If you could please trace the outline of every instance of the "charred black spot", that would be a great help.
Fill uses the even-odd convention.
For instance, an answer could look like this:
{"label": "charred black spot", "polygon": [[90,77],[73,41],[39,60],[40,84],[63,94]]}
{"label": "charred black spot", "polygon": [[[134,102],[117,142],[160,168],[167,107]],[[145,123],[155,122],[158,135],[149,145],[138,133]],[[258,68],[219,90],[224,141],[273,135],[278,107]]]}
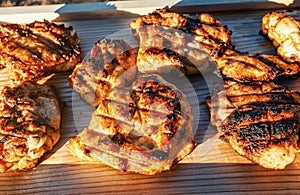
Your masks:
{"label": "charred black spot", "polygon": [[119,145],[123,145],[126,141],[127,143],[127,141],[124,135],[120,133],[118,133],[114,135],[111,139],[113,142]]}
{"label": "charred black spot", "polygon": [[128,160],[124,158],[120,158],[119,161],[119,166],[121,170],[121,171],[125,172],[130,168],[129,165]]}
{"label": "charred black spot", "polygon": [[89,155],[91,151],[88,149],[84,149],[84,154],[88,156],[89,156]]}
{"label": "charred black spot", "polygon": [[256,124],[252,124],[244,128],[240,128],[239,132],[237,132],[238,139],[243,140],[247,140],[252,143],[253,142],[255,142],[263,140],[269,140],[270,136],[270,128],[268,124],[264,123],[260,123]]}

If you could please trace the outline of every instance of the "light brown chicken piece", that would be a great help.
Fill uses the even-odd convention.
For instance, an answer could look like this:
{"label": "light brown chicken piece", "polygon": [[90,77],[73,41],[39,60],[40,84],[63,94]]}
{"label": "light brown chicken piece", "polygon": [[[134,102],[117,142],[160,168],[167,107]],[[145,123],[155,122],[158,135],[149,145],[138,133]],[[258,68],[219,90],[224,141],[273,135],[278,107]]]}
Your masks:
{"label": "light brown chicken piece", "polygon": [[299,12],[295,11],[284,11],[282,12],[270,12],[263,16],[262,21],[261,30],[260,32],[273,42],[273,44],[277,49],[278,55],[288,62],[300,62],[300,16]]}
{"label": "light brown chicken piece", "polygon": [[37,21],[29,24],[12,24],[0,25],[0,65],[8,68],[9,72],[9,78],[15,86],[28,81],[35,81],[56,72],[66,71],[72,69],[80,60],[81,62],[82,54],[79,43],[79,39],[72,27],[66,27],[62,24],[60,25],[46,21],[41,22]]}
{"label": "light brown chicken piece", "polygon": [[25,83],[15,88],[8,87],[4,87],[0,94],[0,158],[0,172],[15,171],[30,169],[36,166],[45,152],[50,151],[60,138],[60,131],[61,113],[59,103],[51,87],[45,85],[43,86],[37,84]]}

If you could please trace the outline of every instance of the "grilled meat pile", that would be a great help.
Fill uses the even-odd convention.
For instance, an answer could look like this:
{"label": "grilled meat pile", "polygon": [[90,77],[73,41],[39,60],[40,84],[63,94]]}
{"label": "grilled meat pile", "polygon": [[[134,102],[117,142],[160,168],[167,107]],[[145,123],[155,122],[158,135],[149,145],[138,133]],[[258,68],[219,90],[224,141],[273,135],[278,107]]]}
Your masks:
{"label": "grilled meat pile", "polygon": [[66,28],[63,24],[59,25],[45,21],[41,22],[37,21],[29,24],[9,24],[0,26],[0,65],[9,68],[9,77],[13,84],[18,85],[28,81],[36,81],[55,72],[70,70],[81,60],[82,55],[78,37],[75,31],[70,27]]}
{"label": "grilled meat pile", "polygon": [[97,106],[100,100],[107,95],[110,91],[116,87],[125,87],[128,83],[134,79],[137,71],[136,64],[136,57],[133,49],[123,40],[118,40],[102,39],[97,41],[91,51],[88,57],[81,62],[82,63],[77,64],[72,74],[69,78],[69,82],[74,91],[78,93],[86,102],[92,105]]}
{"label": "grilled meat pile", "polygon": [[99,161],[123,171],[135,172],[149,175],[153,175],[163,171],[168,170],[177,162],[191,152],[194,148],[194,139],[192,130],[193,122],[193,115],[192,110],[184,94],[172,84],[164,80],[161,76],[154,74],[139,75],[127,88],[116,88],[102,98],[96,110],[93,114],[89,126],[79,135],[71,139],[67,147],[72,153],[80,158],[95,161]]}
{"label": "grilled meat pile", "polygon": [[285,11],[281,12],[271,12],[266,14],[262,19],[261,31],[260,32],[272,41],[277,50],[278,55],[288,62],[300,62],[300,21],[299,12],[293,11]]}
{"label": "grilled meat pile", "polygon": [[285,63],[282,59],[275,55],[270,55],[262,54],[254,55],[240,52],[235,50],[231,42],[231,32],[226,26],[222,26],[220,21],[215,19],[208,14],[201,14],[194,18],[188,15],[175,13],[165,8],[156,10],[152,13],[141,17],[135,20],[130,23],[133,33],[139,40],[139,48],[137,58],[137,65],[140,72],[148,72],[163,71],[171,66],[179,69],[186,74],[190,74],[209,71],[213,69],[207,61],[211,60],[215,63],[217,68],[225,77],[244,82],[257,81],[270,81],[275,79],[280,76],[287,76],[297,74],[300,70],[297,63]]}
{"label": "grilled meat pile", "polygon": [[0,94],[0,140],[0,172],[23,170],[29,169],[35,167],[44,153],[52,149],[60,137],[60,127],[61,115],[58,100],[51,87],[45,85],[43,86],[31,83],[25,83],[22,85],[14,88],[8,87],[4,87]]}

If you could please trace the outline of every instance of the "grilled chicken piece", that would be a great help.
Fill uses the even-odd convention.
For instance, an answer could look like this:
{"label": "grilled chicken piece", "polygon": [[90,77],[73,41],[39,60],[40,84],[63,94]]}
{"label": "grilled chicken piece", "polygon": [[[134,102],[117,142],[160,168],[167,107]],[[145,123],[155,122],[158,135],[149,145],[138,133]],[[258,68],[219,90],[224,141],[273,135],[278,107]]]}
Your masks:
{"label": "grilled chicken piece", "polygon": [[300,62],[300,16],[299,12],[295,11],[286,11],[282,12],[271,12],[266,14],[262,19],[261,31],[259,32],[269,38],[273,43],[273,45],[277,48],[277,52],[282,58],[288,62]]}
{"label": "grilled chicken piece", "polygon": [[299,73],[300,71],[299,65],[296,63],[287,63],[278,56],[274,55],[262,54],[255,54],[257,55],[252,54],[242,53],[232,50],[228,50],[221,56],[213,59],[218,69],[219,69],[223,76],[242,82],[271,81],[281,76],[289,76],[294,75]]}
{"label": "grilled chicken piece", "polygon": [[78,157],[83,159],[102,162],[114,168],[124,171],[141,173],[142,174],[153,175],[169,169],[177,162],[183,158],[194,149],[194,137],[192,128],[193,124],[193,113],[185,95],[174,86],[166,81],[158,75],[153,74],[151,75],[141,75],[128,88],[116,88],[107,95],[107,97],[101,101],[97,109],[93,114],[89,127],[83,130],[81,134],[71,139],[67,145],[68,150]]}
{"label": "grilled chicken piece", "polygon": [[8,24],[0,26],[0,65],[7,67],[9,71],[9,77],[13,84],[18,85],[28,81],[35,81],[53,73],[72,69],[81,59],[82,55],[78,37],[72,27],[65,27],[63,24],[59,25],[46,21],[42,22],[37,21],[32,23],[24,25],[20,24]]}
{"label": "grilled chicken piece", "polygon": [[282,86],[277,85],[272,82],[263,83],[259,82],[251,83],[242,83],[230,80],[224,82],[224,89],[220,86],[215,88],[217,91],[213,93],[211,98],[207,100],[210,108],[211,118],[211,124],[216,126],[223,139],[228,142],[237,153],[266,168],[279,169],[283,169],[287,165],[293,162],[297,148],[299,118],[300,98],[300,93]]}
{"label": "grilled chicken piece", "polygon": [[96,106],[98,105],[100,100],[107,95],[107,93],[117,86],[120,87],[124,87],[134,79],[137,71],[136,64],[136,57],[134,51],[125,41],[121,40],[102,39],[97,41],[92,49],[90,54],[87,59],[84,59],[82,63],[77,64],[73,72],[69,78],[69,82],[71,86],[82,98],[84,100],[90,104]]}
{"label": "grilled chicken piece", "polygon": [[211,119],[211,124],[215,126],[219,129],[223,121],[236,109],[243,106],[252,104],[272,102],[273,103],[298,104],[300,103],[300,93],[297,91],[291,90],[286,87],[278,85],[272,82],[262,82],[242,83],[231,80],[226,80],[223,85],[221,84],[217,85],[210,98],[207,99],[207,103],[210,109]]}
{"label": "grilled chicken piece", "polygon": [[299,128],[299,105],[274,103],[262,103],[260,104],[253,104],[244,106],[237,109],[232,113],[223,121],[221,129],[222,130],[224,139],[228,142],[236,152],[263,167],[273,169],[284,169],[289,164],[293,162],[296,156],[297,143]]}
{"label": "grilled chicken piece", "polygon": [[43,86],[37,84],[25,83],[24,84],[14,88],[6,87],[1,91],[0,98],[0,147],[0,172],[23,170],[30,169],[36,166],[44,153],[52,149],[60,137],[60,128],[61,114],[58,101],[51,87],[45,85]]}
{"label": "grilled chicken piece", "polygon": [[[140,45],[137,58],[137,63],[138,69],[142,72],[152,72],[161,71],[160,68],[164,66],[165,58],[171,58],[170,62],[166,65],[173,65],[188,74],[198,73],[200,71],[210,69],[208,62],[209,58],[221,55],[228,48],[232,48],[231,43],[231,33],[227,28],[222,26],[219,20],[216,20],[207,14],[199,15],[197,19],[190,16],[172,12],[165,8],[156,10],[148,15],[142,16],[136,20],[130,22],[130,26],[133,30],[133,34],[139,39],[139,45]],[[189,60],[195,67],[194,67],[189,63],[185,63],[186,67],[182,67],[181,63],[177,61],[173,61],[169,51],[172,51],[174,56],[179,55]],[[145,70],[143,67],[150,67]],[[159,58],[164,58],[161,60],[156,60]],[[155,53],[151,52],[155,49]]]}

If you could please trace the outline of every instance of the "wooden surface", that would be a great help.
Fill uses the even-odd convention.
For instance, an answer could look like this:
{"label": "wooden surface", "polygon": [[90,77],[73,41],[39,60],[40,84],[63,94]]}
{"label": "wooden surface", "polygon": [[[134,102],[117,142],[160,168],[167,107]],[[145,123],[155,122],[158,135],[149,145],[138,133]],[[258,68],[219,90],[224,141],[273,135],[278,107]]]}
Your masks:
{"label": "wooden surface", "polygon": [[[85,194],[89,193],[102,194],[210,194],[234,194],[273,194],[300,193],[300,154],[293,164],[281,171],[268,170],[252,164],[244,158],[239,156],[225,143],[219,139],[215,128],[209,125],[209,114],[204,102],[205,98],[209,95],[209,88],[205,79],[200,75],[196,75],[189,77],[194,88],[182,90],[189,94],[197,93],[199,104],[194,106],[199,106],[199,123],[195,137],[197,144],[196,149],[170,171],[154,176],[147,176],[130,173],[122,173],[102,164],[81,161],[72,156],[66,149],[64,145],[71,137],[79,133],[89,122],[90,114],[94,109],[86,104],[72,91],[67,82],[67,78],[70,72],[57,75],[50,80],[51,84],[55,85],[63,106],[62,137],[53,150],[46,154],[40,165],[33,170],[13,173],[2,173],[0,179],[0,194]],[[258,34],[261,18],[268,10],[233,12],[223,10],[223,12],[212,12],[213,16],[220,19],[223,25],[227,25],[233,32],[232,40],[237,50],[253,53],[274,53],[274,49],[271,44]],[[131,15],[130,17],[102,18],[96,18],[85,20],[71,20],[64,18],[64,23],[73,26],[78,32],[83,50],[85,54],[89,51],[96,40],[107,36],[117,37],[127,31],[129,21],[135,17]],[[299,78],[295,78],[278,81],[300,91]],[[2,86],[8,83],[6,69],[1,72],[0,82]],[[180,10],[185,11],[181,6]]]}

